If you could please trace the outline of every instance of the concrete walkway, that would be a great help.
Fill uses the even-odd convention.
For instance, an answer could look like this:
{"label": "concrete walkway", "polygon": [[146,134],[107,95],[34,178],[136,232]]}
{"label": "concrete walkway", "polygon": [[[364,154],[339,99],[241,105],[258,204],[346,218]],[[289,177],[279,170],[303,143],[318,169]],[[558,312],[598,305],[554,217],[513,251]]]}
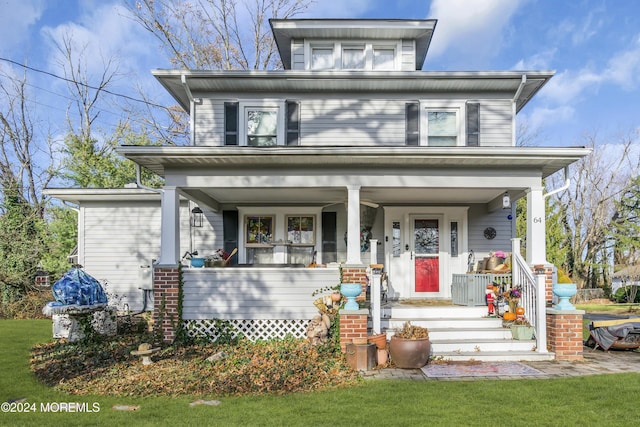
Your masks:
{"label": "concrete walkway", "polygon": [[[589,347],[584,347],[583,353],[584,361],[563,361],[521,362],[544,373],[545,375],[518,377],[466,377],[444,378],[427,378],[420,369],[402,369],[392,368],[378,369],[361,373],[365,379],[396,379],[442,381],[468,381],[484,379],[491,379],[495,380],[506,379],[543,379],[592,375],[635,372],[640,374],[640,352],[628,350],[617,350],[603,351],[599,349],[595,350]],[[483,364],[492,362],[479,362]]]}

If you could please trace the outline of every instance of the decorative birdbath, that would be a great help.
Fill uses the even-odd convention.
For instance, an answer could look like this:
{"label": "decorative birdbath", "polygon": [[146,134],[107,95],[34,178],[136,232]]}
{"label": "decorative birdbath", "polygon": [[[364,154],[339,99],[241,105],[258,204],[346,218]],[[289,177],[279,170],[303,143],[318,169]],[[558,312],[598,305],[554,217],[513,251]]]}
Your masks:
{"label": "decorative birdbath", "polygon": [[575,306],[570,303],[569,299],[577,293],[577,287],[575,283],[557,283],[552,285],[552,290],[553,294],[557,296],[559,300],[558,304],[554,306],[555,309],[560,310],[576,310]]}
{"label": "decorative birdbath", "polygon": [[142,365],[149,365],[155,363],[151,359],[151,355],[155,353],[161,349],[159,348],[152,348],[151,344],[143,343],[138,346],[138,350],[131,351],[131,354],[135,356],[140,356],[142,360]]}
{"label": "decorative birdbath", "polygon": [[341,285],[340,292],[347,298],[347,302],[344,307],[345,310],[358,310],[359,306],[356,301],[356,297],[360,295],[362,291],[362,285],[358,283],[342,283]]}

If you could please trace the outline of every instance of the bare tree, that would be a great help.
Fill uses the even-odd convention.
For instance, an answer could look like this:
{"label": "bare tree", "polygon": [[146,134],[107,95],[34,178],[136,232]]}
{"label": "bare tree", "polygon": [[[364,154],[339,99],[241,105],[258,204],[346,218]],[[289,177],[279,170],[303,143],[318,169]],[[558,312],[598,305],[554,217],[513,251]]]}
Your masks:
{"label": "bare tree", "polygon": [[596,134],[586,135],[588,145],[595,151],[574,165],[571,172],[572,185],[568,190],[557,195],[561,204],[566,207],[566,217],[561,219],[565,225],[566,231],[572,234],[571,245],[568,256],[570,273],[580,287],[596,287],[601,284],[611,262],[610,257],[612,247],[611,232],[611,222],[616,210],[616,205],[633,173],[637,173],[638,159],[630,156],[635,140],[630,136],[623,137],[613,144],[600,143]]}
{"label": "bare tree", "polygon": [[40,135],[37,130],[42,126],[36,126],[36,119],[33,114],[34,108],[33,99],[27,91],[28,84],[26,72],[21,77],[5,72],[0,72],[0,138],[2,142],[2,147],[0,153],[0,184],[3,196],[10,189],[14,197],[19,198],[21,202],[36,207],[41,217],[43,201],[41,191],[52,179],[56,171],[51,138],[47,135]]}
{"label": "bare tree", "polygon": [[268,26],[268,18],[291,18],[307,10],[313,0],[199,0],[192,2],[184,2],[180,0],[129,0],[128,5],[135,19],[157,38],[171,63],[178,68],[191,69],[242,69],[246,70],[271,69],[282,67],[276,55],[276,46]]}

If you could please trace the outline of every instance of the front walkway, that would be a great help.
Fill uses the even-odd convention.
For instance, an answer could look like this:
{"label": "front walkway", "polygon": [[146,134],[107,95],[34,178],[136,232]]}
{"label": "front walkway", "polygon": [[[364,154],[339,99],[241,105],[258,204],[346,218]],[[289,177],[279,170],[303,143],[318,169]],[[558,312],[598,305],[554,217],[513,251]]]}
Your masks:
{"label": "front walkway", "polygon": [[[640,352],[628,350],[607,351],[595,350],[589,347],[584,347],[583,351],[584,361],[557,361],[521,362],[544,373],[545,375],[518,377],[511,376],[507,377],[467,377],[445,378],[427,378],[420,369],[406,369],[388,368],[363,372],[362,374],[365,379],[398,379],[440,381],[467,381],[491,379],[496,380],[531,379],[543,379],[592,375],[622,373],[640,373]],[[492,362],[479,362],[483,364]]]}

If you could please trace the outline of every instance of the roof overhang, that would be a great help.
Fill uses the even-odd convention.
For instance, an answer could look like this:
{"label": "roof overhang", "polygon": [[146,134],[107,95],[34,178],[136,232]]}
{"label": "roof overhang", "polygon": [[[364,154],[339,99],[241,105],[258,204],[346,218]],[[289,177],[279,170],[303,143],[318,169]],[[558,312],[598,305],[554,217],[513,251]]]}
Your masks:
{"label": "roof overhang", "polygon": [[477,97],[501,95],[509,99],[515,98],[516,110],[520,111],[554,74],[554,71],[487,71],[465,72],[407,71],[308,71],[304,70],[254,71],[184,70],[170,70],[156,69],[151,72],[185,111],[190,112],[190,93],[195,98],[240,94],[259,94],[263,97],[267,94],[277,95],[281,93],[324,94],[365,94],[380,96],[384,94],[411,94],[412,98],[417,99],[424,95],[443,94],[476,94]]}
{"label": "roof overhang", "polygon": [[291,40],[296,39],[333,39],[355,41],[360,40],[407,39],[416,40],[416,69],[421,70],[433,35],[437,19],[417,20],[387,19],[269,19],[274,37],[284,69],[291,69]]}
{"label": "roof overhang", "polygon": [[545,178],[588,155],[592,150],[582,147],[445,147],[304,147],[177,147],[121,146],[116,149],[120,154],[163,177],[168,170],[212,169],[217,168],[249,171],[253,168],[276,168],[282,171],[301,168],[314,169],[319,171],[344,168],[352,168],[378,170],[412,167],[447,169],[466,168],[491,169],[502,168],[523,168],[539,171],[541,177]]}
{"label": "roof overhang", "polygon": [[79,205],[84,202],[124,202],[131,203],[132,201],[141,202],[159,202],[161,198],[161,194],[157,192],[138,188],[120,188],[116,189],[94,188],[48,188],[43,191],[44,195]]}

